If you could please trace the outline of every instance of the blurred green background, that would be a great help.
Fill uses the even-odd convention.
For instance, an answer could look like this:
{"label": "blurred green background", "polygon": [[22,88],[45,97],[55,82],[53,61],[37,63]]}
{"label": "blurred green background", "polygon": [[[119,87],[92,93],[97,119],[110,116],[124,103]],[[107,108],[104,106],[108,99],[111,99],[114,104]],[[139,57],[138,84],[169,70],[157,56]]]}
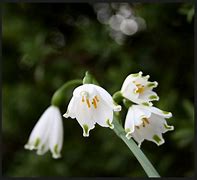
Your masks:
{"label": "blurred green background", "polygon": [[[52,159],[50,151],[43,156],[39,156],[34,152],[25,150],[24,145],[27,141],[33,127],[44,110],[49,106],[51,97],[57,88],[67,81],[73,79],[83,78],[85,71],[89,70],[97,79],[102,87],[112,94],[121,88],[122,83],[128,74],[143,71],[145,75],[149,74],[152,81],[156,80],[160,84],[155,90],[160,97],[160,101],[154,103],[158,108],[173,112],[173,116],[167,123],[174,126],[175,130],[164,134],[165,144],[158,146],[152,142],[144,141],[141,148],[161,175],[166,177],[194,176],[194,89],[193,85],[194,79],[194,20],[193,16],[194,8],[193,4],[177,3],[164,4],[154,3],[144,3],[131,4],[132,8],[136,15],[144,19],[146,23],[146,29],[126,38],[122,45],[117,44],[109,35],[108,26],[101,24],[98,20],[92,4],[76,4],[44,4],[8,3],[2,5],[3,13],[3,88],[3,119],[2,123],[3,135],[3,176],[21,177],[46,176],[106,176],[145,177],[146,175],[138,162],[123,142],[109,129],[98,126],[90,132],[90,137],[85,139],[82,135],[82,130],[76,120],[64,119],[64,143],[62,151],[62,158],[57,160]],[[62,114],[66,112],[68,102],[72,95],[70,90],[67,95],[67,100],[61,110]]]}

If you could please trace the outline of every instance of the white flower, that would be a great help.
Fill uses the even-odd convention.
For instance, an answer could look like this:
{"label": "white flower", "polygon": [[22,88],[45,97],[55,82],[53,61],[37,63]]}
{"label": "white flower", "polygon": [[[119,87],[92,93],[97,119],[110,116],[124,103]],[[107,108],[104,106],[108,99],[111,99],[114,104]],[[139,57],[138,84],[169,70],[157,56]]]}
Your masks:
{"label": "white flower", "polygon": [[25,149],[33,150],[36,149],[38,155],[42,155],[48,151],[50,148],[50,150],[54,159],[61,157],[60,152],[62,148],[63,140],[63,127],[62,120],[59,108],[55,106],[49,106],[42,115],[33,129],[29,138],[28,142],[25,146]]}
{"label": "white flower", "polygon": [[73,93],[73,96],[68,106],[67,111],[63,116],[67,118],[69,117],[74,118],[76,118],[78,122],[83,129],[83,136],[89,136],[89,131],[94,128],[96,123],[103,127],[108,127],[112,128],[114,127],[112,123],[113,119],[113,111],[119,111],[121,110],[121,106],[117,105],[115,105],[111,96],[107,91],[99,86],[92,84],[85,84],[76,88]]}
{"label": "white flower", "polygon": [[161,134],[174,129],[174,127],[172,126],[167,125],[165,118],[169,118],[173,115],[169,112],[163,111],[155,107],[150,106],[138,105],[132,105],[129,109],[126,117],[125,124],[124,129],[125,127],[126,136],[129,140],[132,136],[136,142],[137,140],[139,147],[141,144],[145,139],[154,142],[158,145],[164,144],[164,140]]}
{"label": "white flower", "polygon": [[135,103],[140,104],[147,104],[151,105],[153,104],[149,101],[159,100],[159,98],[156,93],[151,90],[156,87],[157,87],[158,83],[156,81],[152,82],[148,81],[149,77],[150,77],[149,75],[145,76],[142,76],[142,72],[141,71],[138,73],[134,74],[130,74],[125,80],[122,86],[121,91],[122,95],[126,98]]}

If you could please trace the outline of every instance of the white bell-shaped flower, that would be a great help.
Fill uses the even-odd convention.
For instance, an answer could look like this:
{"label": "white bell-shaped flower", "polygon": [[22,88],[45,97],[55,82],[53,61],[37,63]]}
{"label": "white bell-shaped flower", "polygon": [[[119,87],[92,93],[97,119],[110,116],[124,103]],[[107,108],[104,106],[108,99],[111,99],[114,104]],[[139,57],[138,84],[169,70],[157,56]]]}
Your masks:
{"label": "white bell-shaped flower", "polygon": [[42,155],[48,151],[50,148],[50,150],[54,159],[61,157],[60,150],[61,152],[63,141],[63,130],[62,117],[59,108],[55,106],[49,106],[44,112],[33,129],[30,135],[28,142],[25,146],[25,149],[33,150],[36,149],[38,155]]}
{"label": "white bell-shaped flower", "polygon": [[154,142],[158,145],[164,144],[164,140],[161,134],[174,129],[174,127],[173,126],[169,126],[166,121],[165,118],[169,118],[173,115],[169,112],[163,111],[155,107],[150,106],[138,105],[132,105],[129,109],[127,114],[126,116],[124,128],[125,128],[126,136],[129,140],[132,136],[136,142],[137,141],[139,148],[141,144],[145,139]]}
{"label": "white bell-shaped flower", "polygon": [[152,82],[148,81],[149,77],[150,77],[149,75],[145,76],[142,76],[142,72],[140,70],[140,72],[135,74],[131,74],[128,76],[127,77],[123,83],[121,90],[121,92],[123,96],[124,97],[135,103],[140,104],[147,104],[151,105],[153,104],[149,101],[159,100],[159,99],[158,95],[154,92],[151,90],[156,87],[157,87],[158,83],[156,81]]}
{"label": "white bell-shaped flower", "polygon": [[68,106],[67,111],[63,116],[67,118],[69,117],[74,118],[76,118],[78,122],[83,129],[83,136],[87,137],[88,135],[89,137],[89,131],[94,128],[96,123],[103,127],[108,127],[112,128],[114,127],[112,123],[113,119],[113,111],[120,111],[122,106],[114,104],[114,102],[110,94],[104,89],[99,86],[92,84],[85,84],[76,88],[73,92],[73,96]]}

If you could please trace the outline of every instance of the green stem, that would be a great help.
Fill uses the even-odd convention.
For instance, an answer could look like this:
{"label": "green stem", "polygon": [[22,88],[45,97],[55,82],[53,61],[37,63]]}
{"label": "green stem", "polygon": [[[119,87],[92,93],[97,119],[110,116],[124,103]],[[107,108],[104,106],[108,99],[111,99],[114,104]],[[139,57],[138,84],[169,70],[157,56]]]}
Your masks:
{"label": "green stem", "polygon": [[66,91],[69,89],[81,84],[82,84],[82,80],[78,79],[74,80],[72,80],[67,82],[60,87],[53,95],[51,100],[51,104],[55,106],[59,106],[58,107],[65,102]]}
{"label": "green stem", "polygon": [[160,177],[160,176],[156,170],[148,159],[142,151],[133,140],[134,139],[130,139],[130,140],[126,138],[126,134],[121,124],[120,123],[118,116],[115,114],[114,113],[114,118],[113,122],[114,126],[114,129],[113,129],[117,136],[120,137],[133,153],[141,165],[148,176],[149,177]]}

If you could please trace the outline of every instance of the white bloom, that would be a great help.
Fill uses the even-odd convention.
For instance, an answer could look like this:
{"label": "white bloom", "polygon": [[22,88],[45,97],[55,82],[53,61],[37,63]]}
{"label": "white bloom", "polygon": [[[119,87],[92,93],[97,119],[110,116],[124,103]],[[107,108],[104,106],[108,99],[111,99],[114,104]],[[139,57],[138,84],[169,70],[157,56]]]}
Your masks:
{"label": "white bloom", "polygon": [[73,93],[73,96],[68,106],[67,112],[63,115],[64,117],[69,118],[67,117],[76,118],[78,122],[83,129],[83,136],[89,136],[89,131],[94,128],[96,123],[103,127],[108,127],[112,128],[114,127],[112,123],[113,119],[113,111],[119,111],[121,110],[121,106],[117,105],[115,105],[111,96],[107,91],[99,86],[92,84],[85,84],[76,88]]}
{"label": "white bloom", "polygon": [[129,109],[126,118],[124,127],[126,132],[126,136],[129,140],[132,136],[136,142],[137,140],[139,147],[141,144],[145,139],[154,142],[158,145],[164,144],[164,140],[161,134],[174,129],[174,127],[172,126],[167,125],[165,118],[169,118],[173,115],[169,112],[163,111],[155,107],[150,106],[138,105],[132,105]]}
{"label": "white bloom", "polygon": [[151,105],[153,104],[149,101],[159,100],[159,98],[156,93],[151,90],[156,87],[157,87],[158,83],[156,81],[152,82],[148,81],[149,77],[150,77],[149,75],[145,76],[142,76],[142,72],[141,72],[134,74],[130,74],[125,80],[122,86],[121,91],[122,95],[126,98],[135,103],[140,104],[147,104]]}
{"label": "white bloom", "polygon": [[48,151],[50,148],[53,158],[57,158],[61,157],[60,152],[62,148],[63,140],[63,127],[62,120],[59,108],[55,106],[49,106],[42,115],[33,129],[29,138],[28,142],[25,146],[25,149],[33,150],[36,149],[38,155],[42,155]]}

